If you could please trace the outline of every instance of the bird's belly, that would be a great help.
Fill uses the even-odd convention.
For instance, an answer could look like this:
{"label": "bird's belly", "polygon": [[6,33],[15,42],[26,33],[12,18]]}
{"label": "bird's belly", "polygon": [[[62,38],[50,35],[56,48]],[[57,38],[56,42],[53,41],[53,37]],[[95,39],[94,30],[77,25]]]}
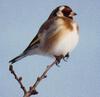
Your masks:
{"label": "bird's belly", "polygon": [[[58,37],[58,40],[55,40],[53,45],[53,43],[49,44],[52,45],[50,47],[49,54],[58,56],[63,55],[64,56],[69,52],[70,52],[74,49],[78,42],[79,38],[79,36],[77,32],[70,32],[70,33],[62,35],[59,39]],[[55,42],[56,41],[58,42]]]}

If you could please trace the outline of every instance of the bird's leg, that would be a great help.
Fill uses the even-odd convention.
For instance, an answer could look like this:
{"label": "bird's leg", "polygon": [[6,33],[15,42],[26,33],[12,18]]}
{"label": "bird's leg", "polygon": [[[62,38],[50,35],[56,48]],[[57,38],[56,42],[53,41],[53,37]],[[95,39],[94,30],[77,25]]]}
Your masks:
{"label": "bird's leg", "polygon": [[55,56],[56,60],[56,64],[59,68],[59,65],[58,65],[63,57],[63,55],[59,56]]}
{"label": "bird's leg", "polygon": [[63,56],[63,60],[67,62],[67,61],[69,57],[69,53],[68,52],[65,56],[64,58]]}

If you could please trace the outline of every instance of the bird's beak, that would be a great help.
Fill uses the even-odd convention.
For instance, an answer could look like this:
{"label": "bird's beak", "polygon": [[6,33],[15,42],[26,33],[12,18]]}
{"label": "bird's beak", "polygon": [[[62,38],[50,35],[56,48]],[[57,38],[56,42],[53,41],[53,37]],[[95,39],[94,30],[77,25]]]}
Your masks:
{"label": "bird's beak", "polygon": [[72,17],[78,14],[72,11],[69,16]]}

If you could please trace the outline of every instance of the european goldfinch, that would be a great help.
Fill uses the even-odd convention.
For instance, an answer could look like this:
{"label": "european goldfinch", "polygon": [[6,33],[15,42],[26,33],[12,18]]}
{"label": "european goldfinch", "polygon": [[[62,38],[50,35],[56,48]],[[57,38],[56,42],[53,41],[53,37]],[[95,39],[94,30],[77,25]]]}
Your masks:
{"label": "european goldfinch", "polygon": [[73,19],[73,18],[76,14],[70,7],[65,5],[60,5],[62,6],[59,6],[55,9],[54,9],[48,18],[43,24],[40,28],[37,34],[33,39],[27,48],[18,56],[10,61],[8,61],[12,64],[18,61],[27,56],[33,55],[37,54],[35,55],[41,55],[55,57],[58,62],[59,63],[62,58],[63,60],[66,56],[68,58],[70,53],[75,47],[77,44],[79,40],[79,31],[78,33],[79,28],[77,24]]}

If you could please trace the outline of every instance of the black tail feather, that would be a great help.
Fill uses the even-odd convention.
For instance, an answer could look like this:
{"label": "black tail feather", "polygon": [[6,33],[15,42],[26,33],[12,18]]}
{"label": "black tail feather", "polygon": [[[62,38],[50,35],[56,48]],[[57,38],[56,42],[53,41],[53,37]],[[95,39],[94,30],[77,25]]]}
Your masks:
{"label": "black tail feather", "polygon": [[13,64],[14,63],[20,60],[26,56],[23,54],[20,55],[9,61],[9,63]]}
{"label": "black tail feather", "polygon": [[9,63],[11,63],[12,64],[16,62],[16,61],[19,57],[18,55],[17,57],[9,61]]}

